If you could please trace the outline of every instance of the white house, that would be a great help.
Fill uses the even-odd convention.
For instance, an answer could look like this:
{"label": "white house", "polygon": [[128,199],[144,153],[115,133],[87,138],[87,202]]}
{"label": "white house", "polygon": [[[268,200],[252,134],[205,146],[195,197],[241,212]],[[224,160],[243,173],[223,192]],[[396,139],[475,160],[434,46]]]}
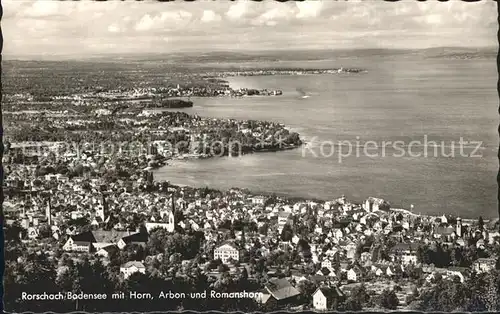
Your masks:
{"label": "white house", "polygon": [[361,275],[361,272],[356,268],[352,268],[347,271],[347,279],[348,281],[352,281],[357,282]]}
{"label": "white house", "polygon": [[252,203],[252,204],[257,205],[263,205],[265,203],[266,199],[264,196],[256,196],[251,199]]}
{"label": "white house", "polygon": [[480,258],[476,260],[472,266],[472,269],[478,273],[488,272],[495,268],[495,259],[493,258]]}
{"label": "white house", "polygon": [[334,234],[334,236],[338,239],[342,239],[344,235],[341,229],[337,229]]}
{"label": "white house", "polygon": [[105,247],[104,247],[100,249],[96,252],[96,255],[105,258],[109,258],[109,255],[112,251],[117,250],[118,250],[118,247],[115,245],[110,245]]}
{"label": "white house", "polygon": [[332,263],[330,259],[326,259],[322,261],[321,266],[323,268],[332,268]]}
{"label": "white house", "polygon": [[27,232],[27,234],[28,238],[33,239],[37,238],[39,235],[38,229],[34,227],[28,227]]}
{"label": "white house", "polygon": [[239,260],[239,250],[232,245],[228,243],[223,245],[219,247],[214,250],[214,259],[221,259],[221,261],[225,264],[227,264],[230,259],[237,261]]}
{"label": "white house", "polygon": [[143,263],[138,261],[129,261],[121,266],[120,269],[120,273],[122,273],[123,274],[125,279],[126,279],[131,275],[137,272],[139,272],[145,274],[146,270],[146,269]]}
{"label": "white house", "polygon": [[321,311],[332,309],[332,306],[335,301],[340,299],[344,297],[344,295],[338,288],[334,287],[319,287],[313,294],[313,303],[314,309]]}
{"label": "white house", "polygon": [[76,241],[71,237],[70,237],[63,246],[63,250],[67,252],[90,252],[91,248],[91,242],[85,241]]}
{"label": "white house", "polygon": [[278,213],[278,224],[281,228],[282,227],[286,224],[292,220],[292,216],[291,212],[282,211]]}

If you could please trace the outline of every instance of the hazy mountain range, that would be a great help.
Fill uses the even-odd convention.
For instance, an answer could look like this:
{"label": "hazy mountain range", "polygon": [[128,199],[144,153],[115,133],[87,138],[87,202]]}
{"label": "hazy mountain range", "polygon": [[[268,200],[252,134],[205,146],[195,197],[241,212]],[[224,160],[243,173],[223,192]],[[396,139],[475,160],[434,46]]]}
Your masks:
{"label": "hazy mountain range", "polygon": [[[285,61],[347,59],[356,58],[402,56],[406,55],[420,56],[423,58],[459,58],[463,59],[496,58],[498,51],[497,47],[474,48],[452,47],[437,47],[439,48],[415,49],[349,49],[327,50],[277,50],[255,51],[223,51],[201,52],[165,53],[137,54],[113,54],[113,53],[88,56],[84,59],[96,61],[137,61],[152,62],[156,61],[178,63],[204,63],[247,62],[274,62]],[[4,60],[70,60],[75,58],[71,56],[66,57],[45,55],[41,56],[31,55],[23,56],[4,56]]]}

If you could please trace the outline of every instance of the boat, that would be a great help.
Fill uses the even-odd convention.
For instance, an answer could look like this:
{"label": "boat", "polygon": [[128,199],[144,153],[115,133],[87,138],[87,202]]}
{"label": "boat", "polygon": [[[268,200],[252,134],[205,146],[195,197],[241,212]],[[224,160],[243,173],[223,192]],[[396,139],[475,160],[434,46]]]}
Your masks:
{"label": "boat", "polygon": [[311,97],[309,96],[311,95],[307,95],[306,92],[305,92],[301,89],[297,88],[296,90],[301,94],[301,98],[304,99]]}

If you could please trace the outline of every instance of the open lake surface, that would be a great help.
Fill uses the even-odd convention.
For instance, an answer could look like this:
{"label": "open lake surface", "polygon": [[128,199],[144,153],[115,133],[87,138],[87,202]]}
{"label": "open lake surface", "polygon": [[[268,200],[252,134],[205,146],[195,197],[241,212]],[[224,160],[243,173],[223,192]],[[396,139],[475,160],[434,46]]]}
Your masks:
{"label": "open lake surface", "polygon": [[[414,211],[429,214],[451,213],[466,217],[497,217],[498,132],[498,97],[496,89],[497,75],[495,59],[460,60],[444,59],[426,59],[416,56],[392,57],[375,57],[370,60],[351,59],[308,62],[253,64],[249,63],[209,65],[213,66],[270,67],[305,67],[314,68],[361,67],[369,72],[360,74],[234,77],[228,79],[231,87],[281,89],[284,95],[275,97],[219,98],[192,98],[195,107],[182,110],[208,117],[281,121],[308,142],[303,148],[281,152],[251,154],[239,157],[227,157],[202,160],[176,161],[156,171],[155,178],[178,184],[226,189],[233,187],[247,188],[253,192],[272,193],[329,200],[344,195],[353,201],[362,201],[371,195],[389,200],[393,207],[409,208],[414,203]],[[481,147],[472,157],[461,157],[459,142],[462,137],[464,141],[482,142]],[[403,150],[398,150],[388,144],[382,149],[384,142],[404,141]],[[464,154],[472,154],[478,144],[470,143],[463,149]],[[352,149],[351,156],[339,158],[339,147],[330,144],[345,141],[341,147],[344,157]],[[310,97],[303,99],[297,89],[305,91]],[[430,141],[437,142],[437,153]],[[363,152],[367,146],[369,157]],[[368,140],[377,142],[365,145]]]}

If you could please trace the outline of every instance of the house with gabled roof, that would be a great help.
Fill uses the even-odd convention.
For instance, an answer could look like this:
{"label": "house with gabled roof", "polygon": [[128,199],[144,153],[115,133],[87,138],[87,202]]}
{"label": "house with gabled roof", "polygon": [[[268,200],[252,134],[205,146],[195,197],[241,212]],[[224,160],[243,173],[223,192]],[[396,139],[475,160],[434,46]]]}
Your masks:
{"label": "house with gabled roof", "polygon": [[129,277],[133,274],[138,272],[141,273],[145,274],[146,270],[146,269],[143,263],[139,261],[129,261],[121,266],[120,269],[120,274],[121,272],[126,280]]}
{"label": "house with gabled roof", "polygon": [[416,243],[399,243],[397,244],[391,248],[389,254],[392,260],[392,261],[399,260],[404,264],[408,264],[412,263],[415,264],[417,263],[417,255],[416,253],[418,248],[418,244]]}
{"label": "house with gabled roof", "polygon": [[214,259],[220,259],[224,264],[228,263],[231,259],[235,261],[238,261],[240,256],[239,255],[239,249],[232,243],[228,242],[218,247],[214,250]]}
{"label": "house with gabled roof", "polygon": [[128,245],[135,244],[140,246],[145,247],[148,240],[148,234],[139,232],[137,232],[125,236],[120,239],[117,243],[118,248],[121,249],[125,248]]}
{"label": "house with gabled roof", "polygon": [[356,282],[360,280],[363,276],[364,272],[362,268],[356,265],[354,267],[350,268],[347,272],[347,280],[349,281]]}
{"label": "house with gabled roof", "polygon": [[335,304],[343,301],[345,297],[344,293],[337,287],[322,286],[317,289],[313,294],[313,306],[315,310],[323,311],[335,309]]}
{"label": "house with gabled roof", "polygon": [[119,231],[113,230],[109,231],[101,230],[97,230],[91,232],[95,240],[92,244],[94,248],[98,250],[103,247],[110,245],[116,245],[122,238],[130,235],[131,233],[127,231]]}
{"label": "house with gabled roof", "polygon": [[278,304],[289,303],[295,303],[300,293],[289,281],[283,278],[279,279],[280,278],[271,278],[265,286],[266,291],[270,294],[270,298],[266,303],[272,300]]}
{"label": "house with gabled roof", "polygon": [[109,258],[110,254],[119,250],[119,248],[115,245],[111,245],[103,247],[96,252],[96,255],[105,258]]}
{"label": "house with gabled roof", "polygon": [[91,231],[86,232],[75,235],[70,235],[69,238],[63,246],[63,250],[69,252],[90,252],[92,248],[92,243],[94,243],[95,239]]}

